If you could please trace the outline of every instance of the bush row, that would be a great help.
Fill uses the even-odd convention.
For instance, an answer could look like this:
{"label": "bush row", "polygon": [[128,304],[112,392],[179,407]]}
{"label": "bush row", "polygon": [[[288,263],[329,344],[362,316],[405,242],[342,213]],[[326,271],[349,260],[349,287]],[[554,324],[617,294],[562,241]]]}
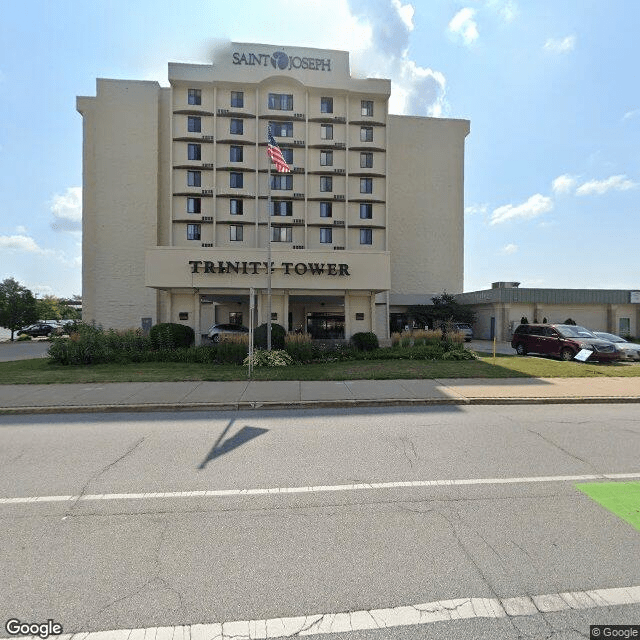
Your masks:
{"label": "bush row", "polygon": [[[192,346],[193,330],[182,325],[162,326],[146,336],[139,330],[118,331],[106,330],[88,324],[77,324],[69,337],[53,337],[48,353],[51,361],[62,365],[82,365],[108,363],[169,362],[216,364],[242,364],[248,354],[248,345],[246,340],[235,339],[221,342],[213,346]],[[312,343],[307,335],[286,335],[272,328],[272,347],[286,352],[294,362],[303,363],[386,359],[452,360],[473,359],[473,355],[458,342],[435,339],[414,346],[400,345],[390,348],[379,348],[376,335],[371,333],[355,334],[352,344],[327,347]],[[266,324],[264,332],[256,342],[257,347],[266,347]],[[186,330],[172,328],[181,327]]]}

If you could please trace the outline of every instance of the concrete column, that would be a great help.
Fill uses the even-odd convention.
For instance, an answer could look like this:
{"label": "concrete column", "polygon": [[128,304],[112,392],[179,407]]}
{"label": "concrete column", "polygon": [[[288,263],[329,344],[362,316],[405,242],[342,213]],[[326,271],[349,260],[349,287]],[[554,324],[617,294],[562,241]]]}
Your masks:
{"label": "concrete column", "polygon": [[282,303],[283,311],[283,318],[281,324],[288,333],[289,330],[288,318],[289,314],[289,291],[284,289],[283,294],[283,305]]}
{"label": "concrete column", "polygon": [[200,295],[197,289],[194,294],[194,322],[195,342],[195,346],[201,346],[201,329],[200,325],[201,321],[201,312]]}
{"label": "concrete column", "polygon": [[617,333],[615,325],[615,312],[614,308],[612,304],[608,304],[606,310],[606,321],[607,327],[606,331],[610,333]]}
{"label": "concrete column", "polygon": [[370,331],[375,333],[375,317],[376,316],[375,297],[376,293],[370,292]]}
{"label": "concrete column", "polygon": [[348,339],[351,337],[352,332],[351,325],[351,321],[350,300],[348,291],[345,291],[344,298],[344,306],[345,324],[344,328],[345,334],[345,338]]}

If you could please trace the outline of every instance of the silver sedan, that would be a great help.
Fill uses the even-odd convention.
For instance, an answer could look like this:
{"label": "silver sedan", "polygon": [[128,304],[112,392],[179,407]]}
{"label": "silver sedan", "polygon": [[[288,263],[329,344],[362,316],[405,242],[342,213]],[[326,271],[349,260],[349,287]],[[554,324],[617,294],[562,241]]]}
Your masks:
{"label": "silver sedan", "polygon": [[640,360],[640,344],[629,342],[623,338],[616,335],[604,332],[597,332],[596,330],[595,335],[601,338],[609,341],[615,344],[616,348],[622,360]]}

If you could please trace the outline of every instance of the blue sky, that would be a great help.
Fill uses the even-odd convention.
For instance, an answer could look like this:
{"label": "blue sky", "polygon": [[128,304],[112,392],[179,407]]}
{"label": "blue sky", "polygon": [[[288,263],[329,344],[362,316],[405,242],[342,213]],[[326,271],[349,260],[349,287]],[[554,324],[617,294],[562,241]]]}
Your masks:
{"label": "blue sky", "polygon": [[66,296],[81,293],[81,249],[82,121],[75,109],[76,95],[95,95],[95,78],[155,79],[166,85],[167,61],[209,62],[211,49],[221,40],[350,50],[353,73],[392,78],[392,112],[469,119],[472,128],[466,142],[465,185],[465,291],[487,288],[496,280],[519,281],[523,287],[640,288],[640,84],[638,80],[640,3],[633,0],[413,0],[304,0],[167,2],[163,0],[20,2],[0,1],[0,278],[13,277],[39,294]]}

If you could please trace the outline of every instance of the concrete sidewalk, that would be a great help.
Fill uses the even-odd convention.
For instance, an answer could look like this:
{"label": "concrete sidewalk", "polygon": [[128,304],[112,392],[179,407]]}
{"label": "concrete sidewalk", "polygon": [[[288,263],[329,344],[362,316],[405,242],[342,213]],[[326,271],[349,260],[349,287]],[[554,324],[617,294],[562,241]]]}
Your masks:
{"label": "concrete sidewalk", "polygon": [[445,404],[467,405],[476,404],[598,403],[640,402],[640,377],[620,378],[551,378],[396,380],[310,381],[155,382],[33,385],[0,385],[0,414],[79,412],[214,410],[265,409],[377,406],[423,406]]}

